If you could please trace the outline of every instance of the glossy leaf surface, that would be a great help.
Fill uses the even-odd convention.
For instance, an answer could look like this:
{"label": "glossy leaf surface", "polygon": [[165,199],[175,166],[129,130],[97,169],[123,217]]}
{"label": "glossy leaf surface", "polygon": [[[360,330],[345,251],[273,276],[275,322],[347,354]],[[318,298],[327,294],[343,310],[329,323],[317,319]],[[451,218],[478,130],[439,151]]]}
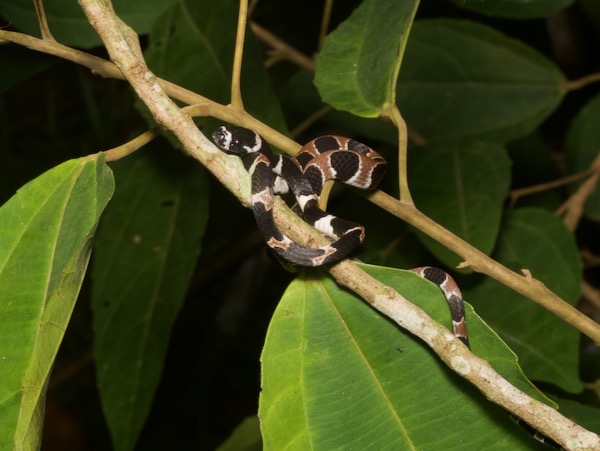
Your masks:
{"label": "glossy leaf surface", "polygon": [[[262,356],[262,388],[259,411],[265,449],[426,449],[459,449],[465,446],[481,449],[531,449],[535,442],[511,423],[505,412],[490,405],[475,390],[445,367],[426,347],[370,308],[361,300],[342,290],[330,279],[305,277],[292,283],[279,304],[270,325]],[[444,324],[449,323],[448,307],[437,287],[406,271],[373,267],[364,267],[375,277],[398,290]],[[521,388],[539,395],[523,377],[515,362],[514,354],[469,310],[468,318],[475,353],[491,361],[498,370]]]}
{"label": "glossy leaf surface", "polygon": [[366,0],[334,31],[326,38],[323,48],[316,59],[315,83],[324,101],[337,109],[347,111],[359,116],[368,117],[376,117],[380,115],[384,107],[395,102],[394,88],[406,41],[418,2],[413,0],[399,2],[395,0]]}
{"label": "glossy leaf surface", "polygon": [[409,127],[429,141],[442,138],[475,137],[507,142],[531,131],[545,119],[559,104],[564,93],[561,83],[565,80],[557,67],[534,49],[487,26],[471,22],[445,19],[416,21],[411,33],[398,83],[398,106]]}
{"label": "glossy leaf surface", "polygon": [[53,363],[76,301],[89,259],[93,237],[99,217],[113,193],[114,183],[111,171],[105,164],[102,156],[94,156],[68,161],[46,172],[21,188],[0,210],[0,337],[0,419],[0,449],[38,449],[41,439],[46,387]]}

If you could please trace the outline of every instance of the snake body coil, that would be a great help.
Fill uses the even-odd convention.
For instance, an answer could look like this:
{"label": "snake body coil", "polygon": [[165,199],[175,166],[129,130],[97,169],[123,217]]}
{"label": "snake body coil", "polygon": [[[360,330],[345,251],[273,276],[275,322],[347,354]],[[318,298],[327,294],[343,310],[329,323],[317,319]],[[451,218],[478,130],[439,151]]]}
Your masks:
{"label": "snake body coil", "polygon": [[[251,206],[258,226],[268,245],[280,259],[297,266],[312,267],[334,263],[346,257],[363,242],[365,234],[364,226],[342,219],[327,213],[319,208],[318,201],[324,184],[327,180],[334,179],[362,189],[374,189],[385,175],[387,165],[383,157],[367,146],[352,139],[332,135],[320,137],[307,143],[294,159],[274,154],[258,134],[245,128],[234,126],[221,126],[212,134],[215,142],[224,152],[240,156],[246,169],[251,174]],[[283,194],[292,191],[297,201],[299,213],[305,221],[334,240],[331,244],[314,248],[303,246],[295,242],[279,230],[274,221],[272,211],[274,194]]]}

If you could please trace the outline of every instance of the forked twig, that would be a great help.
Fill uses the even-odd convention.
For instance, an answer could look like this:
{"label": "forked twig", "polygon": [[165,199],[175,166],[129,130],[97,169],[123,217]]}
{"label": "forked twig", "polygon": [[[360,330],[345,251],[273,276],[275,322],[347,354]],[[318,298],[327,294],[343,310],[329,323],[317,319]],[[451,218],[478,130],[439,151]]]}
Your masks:
{"label": "forked twig", "polygon": [[42,38],[47,40],[56,41],[52,34],[50,30],[45,11],[43,4],[43,0],[33,0],[34,6],[35,7],[41,34]]}

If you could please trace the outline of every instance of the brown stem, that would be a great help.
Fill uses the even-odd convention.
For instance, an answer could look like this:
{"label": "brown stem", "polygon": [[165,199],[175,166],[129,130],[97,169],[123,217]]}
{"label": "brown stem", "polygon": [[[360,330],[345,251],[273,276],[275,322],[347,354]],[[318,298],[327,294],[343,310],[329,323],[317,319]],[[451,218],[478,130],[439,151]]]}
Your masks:
{"label": "brown stem", "polygon": [[313,60],[285,42],[273,33],[254,22],[251,22],[249,26],[258,39],[273,49],[281,58],[286,59],[300,67],[314,73],[314,64]]}
{"label": "brown stem", "polygon": [[572,91],[575,90],[580,89],[588,85],[593,83],[600,82],[600,72],[598,73],[593,73],[575,80],[568,80],[563,83],[563,88],[568,91]]}
{"label": "brown stem", "polygon": [[238,21],[234,56],[233,61],[231,89],[231,106],[237,109],[244,110],[241,92],[241,76],[246,27],[248,8],[248,0],[240,0],[239,4]]}
{"label": "brown stem", "polygon": [[530,299],[555,314],[592,339],[595,343],[600,344],[600,326],[594,321],[580,312],[551,291],[541,282],[533,278],[520,275],[495,261],[435,222],[423,214],[413,205],[400,202],[383,192],[378,191],[367,195],[371,201],[425,233],[463,258],[468,266],[477,272],[484,273]]}

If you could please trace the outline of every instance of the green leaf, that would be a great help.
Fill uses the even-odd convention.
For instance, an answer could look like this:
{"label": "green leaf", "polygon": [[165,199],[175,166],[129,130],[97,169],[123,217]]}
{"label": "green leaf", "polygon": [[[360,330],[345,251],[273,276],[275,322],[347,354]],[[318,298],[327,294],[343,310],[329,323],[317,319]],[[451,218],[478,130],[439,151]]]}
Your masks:
{"label": "green leaf", "polygon": [[[470,449],[536,449],[535,441],[513,424],[504,411],[490,404],[469,384],[446,368],[427,347],[370,308],[366,303],[339,287],[330,279],[304,277],[291,284],[278,305],[269,327],[262,356],[262,389],[259,404],[259,413],[265,449],[464,449],[467,442]],[[438,288],[407,271],[363,266],[371,275],[397,290],[443,324],[450,324],[448,307]],[[521,388],[540,398],[539,394],[522,375],[516,364],[514,355],[469,308],[467,313],[474,353],[490,361],[506,377]]]}
{"label": "green leaf", "polygon": [[491,1],[471,0],[450,0],[459,7],[469,10],[477,12],[490,16],[495,16],[521,19],[541,17],[548,17],[571,4],[575,1],[573,0],[496,0]]}
{"label": "green leaf", "polygon": [[[236,33],[238,4],[232,1],[192,0],[182,0],[173,5],[157,21],[150,34],[150,44],[144,53],[149,66],[158,75],[174,83],[185,87],[219,102],[228,103],[231,83],[231,69]],[[269,76],[264,66],[262,55],[251,33],[249,31],[246,37],[242,75],[242,91],[246,110],[266,123],[280,130],[285,130],[285,125],[278,101],[272,89]],[[209,124],[214,127],[214,120]]]}
{"label": "green leaf", "polygon": [[441,138],[475,137],[507,142],[528,133],[543,121],[559,104],[564,94],[563,83],[564,77],[556,66],[535,50],[520,42],[510,38],[487,26],[465,21],[451,20],[425,20],[415,23],[407,47],[404,62],[398,83],[398,105],[409,127],[430,141]]}
{"label": "green leaf", "polygon": [[113,193],[114,183],[111,172],[100,154],[68,161],[50,170],[24,186],[0,209],[0,338],[0,419],[0,449],[39,449],[41,438],[46,387],[53,363],[76,301],[87,266],[93,237],[99,217]]}
{"label": "green leaf", "polygon": [[[524,371],[532,380],[549,382],[569,392],[579,392],[582,388],[578,375],[578,362],[579,332],[551,313],[492,279],[487,279],[469,292],[467,297],[477,310],[517,354]],[[551,290],[573,305],[578,299],[582,274],[581,263],[573,237],[557,217],[541,209],[525,208],[511,213],[506,219],[493,255],[494,259],[517,272],[528,269],[534,278],[540,280]]]}
{"label": "green leaf", "polygon": [[[101,41],[95,30],[90,26],[85,15],[77,2],[70,0],[44,0],[43,4],[51,32],[56,39],[62,44],[84,48],[90,48],[100,45]],[[140,34],[148,33],[152,25],[175,0],[113,0],[112,4],[120,18]],[[29,0],[0,0],[0,14],[22,32],[35,36],[40,36],[38,21],[33,2]]]}
{"label": "green leaf", "polygon": [[[411,149],[409,164],[409,180],[412,194],[419,209],[436,221],[487,255],[491,254],[499,230],[503,206],[510,184],[510,162],[504,148],[494,143],[473,142],[432,145]],[[458,256],[422,232],[417,232],[420,239],[425,246],[449,267],[454,267],[462,260]]]}
{"label": "green leaf", "polygon": [[[600,129],[598,126],[598,117],[600,117],[600,95],[595,95],[581,110],[573,121],[569,129],[566,142],[567,166],[570,171],[574,173],[589,169],[592,164],[595,160],[600,158]],[[585,215],[596,221],[600,221],[600,186],[597,185],[591,195],[587,198],[584,209]]]}
{"label": "green leaf", "polygon": [[378,117],[386,105],[395,103],[395,84],[409,30],[419,1],[373,0],[365,0],[341,25],[326,38],[322,49],[315,61],[315,83],[324,101],[337,109],[348,111],[356,115],[366,117]]}
{"label": "green leaf", "polygon": [[206,224],[208,205],[206,175],[199,165],[177,153],[150,147],[116,163],[114,168],[118,186],[115,196],[99,228],[96,244],[93,269],[92,304],[94,316],[96,370],[101,401],[116,449],[124,450],[133,449],[139,432],[147,416],[161,373],[172,325],[184,299],[200,248],[200,241]]}

